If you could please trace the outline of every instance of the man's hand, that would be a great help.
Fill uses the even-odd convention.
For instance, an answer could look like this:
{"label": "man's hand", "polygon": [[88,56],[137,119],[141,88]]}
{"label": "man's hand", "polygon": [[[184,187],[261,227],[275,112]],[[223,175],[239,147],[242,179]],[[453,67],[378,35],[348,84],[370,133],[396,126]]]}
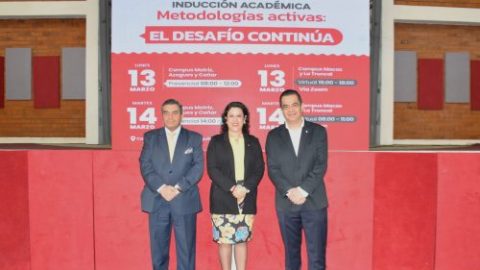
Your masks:
{"label": "man's hand", "polygon": [[298,187],[296,187],[288,190],[287,195],[291,202],[297,205],[301,205],[305,203],[306,199]]}
{"label": "man's hand", "polygon": [[169,202],[175,198],[180,192],[173,186],[169,185],[164,185],[159,191],[161,196],[167,201]]}

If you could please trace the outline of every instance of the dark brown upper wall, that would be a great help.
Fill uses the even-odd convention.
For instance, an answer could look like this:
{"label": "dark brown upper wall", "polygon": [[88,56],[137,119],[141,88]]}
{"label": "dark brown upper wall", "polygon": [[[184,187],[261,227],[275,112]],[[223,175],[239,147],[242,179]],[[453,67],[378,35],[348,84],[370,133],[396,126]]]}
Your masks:
{"label": "dark brown upper wall", "polygon": [[0,21],[0,56],[4,56],[4,49],[17,47],[32,48],[32,56],[60,56],[62,47],[85,47],[85,42],[86,30],[85,19],[5,19]]}
{"label": "dark brown upper wall", "polygon": [[418,58],[443,58],[446,52],[470,52],[470,59],[480,59],[480,26],[451,25],[421,24],[395,23],[395,50],[405,50],[416,51]]}
{"label": "dark brown upper wall", "polygon": [[[429,111],[423,110],[419,110],[416,103],[401,103],[397,102],[394,106],[394,139],[476,139],[480,138],[480,111],[471,111],[469,103],[459,104],[449,103],[444,105],[443,110],[435,110]],[[415,51],[418,58],[429,58],[444,59],[445,52],[469,52],[471,60],[480,60],[480,26],[450,25],[420,24],[395,23],[395,50],[400,50]]]}
{"label": "dark brown upper wall", "polygon": [[[46,109],[35,109],[32,100],[27,101],[5,100],[5,108],[0,108],[0,137],[85,137],[85,100],[62,100],[60,108]],[[86,30],[85,19],[6,19],[0,21],[0,56],[5,56],[5,48],[32,48],[32,57],[41,56],[60,56],[62,47],[85,47],[85,36]]]}

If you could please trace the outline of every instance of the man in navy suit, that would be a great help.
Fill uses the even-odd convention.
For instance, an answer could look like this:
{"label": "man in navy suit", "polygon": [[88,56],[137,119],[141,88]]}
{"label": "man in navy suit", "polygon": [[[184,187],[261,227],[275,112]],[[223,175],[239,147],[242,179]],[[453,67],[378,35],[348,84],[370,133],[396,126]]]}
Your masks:
{"label": "man in navy suit", "polygon": [[149,226],[152,261],[154,270],[168,270],[170,241],[172,226],[175,234],[177,263],[177,270],[195,270],[196,224],[196,216],[202,209],[197,183],[202,178],[203,170],[202,135],[181,127],[182,113],[182,106],[177,100],[169,99],[162,104],[162,115],[164,127],[150,131],[144,134],[144,142],[140,158],[140,168],[145,184],[141,196],[142,210],[149,213]]}
{"label": "man in navy suit", "polygon": [[304,120],[302,112],[302,100],[300,94],[294,90],[285,90],[280,97],[280,104],[286,123],[270,131],[267,137],[266,149],[269,176],[276,189],[275,202],[282,238],[285,250],[285,270],[301,270],[301,248],[302,230],[304,231],[307,245],[308,265],[308,270],[324,270],[327,232],[327,199],[324,181],[324,177],[327,166],[327,136],[325,128],[317,124]]}

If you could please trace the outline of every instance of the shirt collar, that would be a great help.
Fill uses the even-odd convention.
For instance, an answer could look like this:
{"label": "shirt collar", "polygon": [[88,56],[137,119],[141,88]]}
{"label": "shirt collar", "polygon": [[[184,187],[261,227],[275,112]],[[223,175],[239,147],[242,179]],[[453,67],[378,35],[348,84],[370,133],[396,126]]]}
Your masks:
{"label": "shirt collar", "polygon": [[180,128],[181,130],[181,125],[178,126],[180,127],[178,127],[173,131],[171,131],[167,128],[165,128],[165,131],[169,134],[175,135],[179,134]]}
{"label": "shirt collar", "polygon": [[[290,127],[289,127],[287,122],[285,122],[285,126],[287,130],[292,131],[296,130],[298,129],[293,129]],[[300,130],[304,127],[305,123],[305,121],[303,117],[302,118],[301,126],[299,128]]]}

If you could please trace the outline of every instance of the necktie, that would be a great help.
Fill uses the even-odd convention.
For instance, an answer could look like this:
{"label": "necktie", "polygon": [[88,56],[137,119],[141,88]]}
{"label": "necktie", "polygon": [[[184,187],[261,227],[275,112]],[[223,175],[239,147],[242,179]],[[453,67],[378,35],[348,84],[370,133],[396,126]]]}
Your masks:
{"label": "necktie", "polygon": [[174,154],[175,148],[175,133],[169,132],[167,134],[168,145],[170,161],[171,161],[172,163]]}

